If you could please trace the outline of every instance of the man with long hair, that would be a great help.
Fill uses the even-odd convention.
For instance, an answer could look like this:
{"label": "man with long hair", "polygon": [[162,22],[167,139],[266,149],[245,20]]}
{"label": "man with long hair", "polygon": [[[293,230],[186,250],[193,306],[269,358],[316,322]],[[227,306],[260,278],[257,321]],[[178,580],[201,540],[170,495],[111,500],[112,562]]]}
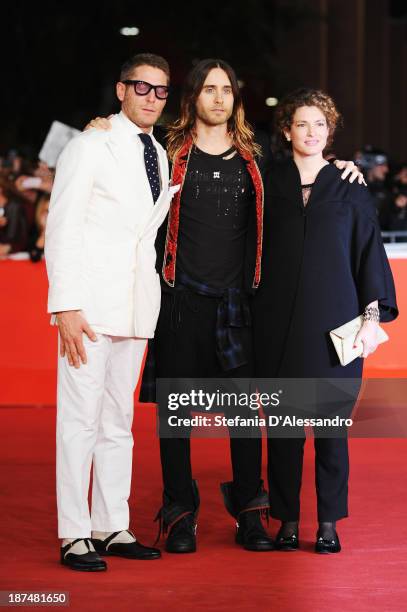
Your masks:
{"label": "man with long hair", "polygon": [[[172,180],[183,185],[175,198],[169,214],[167,226],[162,226],[157,241],[158,269],[162,270],[163,286],[162,305],[154,342],[156,378],[248,378],[252,376],[252,352],[248,296],[259,285],[262,241],[263,189],[259,165],[261,148],[254,140],[254,134],[246,120],[237,78],[231,67],[222,60],[207,59],[198,63],[187,76],[182,97],[180,118],[168,130],[167,153],[172,165]],[[237,522],[236,541],[247,549],[255,551],[273,550],[273,543],[262,526],[261,511],[269,508],[268,498],[261,481],[261,437],[236,437],[230,436],[230,445],[234,480],[221,486],[229,508]],[[198,490],[192,475],[189,437],[176,438],[160,436],[160,447],[164,486],[164,498],[161,517],[168,532],[166,547],[167,552],[192,552],[196,550],[196,523],[199,500]],[[169,417],[165,406],[159,406],[161,421]]]}

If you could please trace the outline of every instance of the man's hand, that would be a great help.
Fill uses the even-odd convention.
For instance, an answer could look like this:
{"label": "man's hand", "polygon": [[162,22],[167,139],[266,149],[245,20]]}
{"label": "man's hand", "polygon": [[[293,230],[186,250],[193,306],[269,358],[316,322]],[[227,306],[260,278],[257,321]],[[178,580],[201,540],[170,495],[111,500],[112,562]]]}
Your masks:
{"label": "man's hand", "polygon": [[92,330],[80,311],[65,311],[56,314],[60,337],[60,353],[61,357],[67,356],[69,365],[79,368],[81,360],[83,364],[87,364],[87,358],[83,343],[83,333],[86,333],[90,340],[96,341],[97,337],[94,331]]}
{"label": "man's hand", "polygon": [[354,182],[357,177],[359,184],[363,184],[367,187],[363,174],[359,170],[357,166],[351,161],[335,160],[334,163],[337,168],[344,171],[340,177],[344,180],[350,175],[348,179],[350,183]]}
{"label": "man's hand", "polygon": [[3,227],[5,227],[7,225],[8,221],[7,217],[3,216],[1,217],[0,218],[0,228]]}
{"label": "man's hand", "polygon": [[49,167],[46,162],[40,160],[38,163],[37,167],[34,172],[34,176],[44,178],[48,177],[52,173]]}
{"label": "man's hand", "polygon": [[365,358],[376,350],[378,345],[377,336],[379,324],[374,321],[369,321],[364,321],[364,322],[360,330],[355,339],[354,348],[362,343],[363,347],[363,352],[361,356]]}
{"label": "man's hand", "polygon": [[94,128],[98,130],[102,130],[109,131],[111,128],[111,124],[109,120],[114,115],[109,115],[107,118],[97,117],[93,119],[85,126],[84,131],[88,130],[89,129]]}
{"label": "man's hand", "polygon": [[50,174],[45,177],[42,177],[41,180],[42,180],[41,185],[39,188],[40,190],[45,192],[49,194],[51,193],[53,186],[54,178],[52,174]]}

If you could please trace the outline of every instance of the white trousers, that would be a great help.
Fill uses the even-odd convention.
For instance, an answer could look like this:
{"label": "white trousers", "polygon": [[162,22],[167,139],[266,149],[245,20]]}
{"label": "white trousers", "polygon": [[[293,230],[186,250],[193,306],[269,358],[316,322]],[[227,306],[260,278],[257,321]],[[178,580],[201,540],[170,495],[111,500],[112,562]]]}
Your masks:
{"label": "white trousers", "polygon": [[[88,363],[77,369],[69,365],[67,358],[58,357],[57,412],[57,484],[58,534],[60,538],[90,538],[92,530],[110,532],[129,529],[129,513],[128,502],[131,484],[133,439],[131,430],[133,417],[134,391],[137,384],[147,340],[137,338],[124,338],[97,334],[97,341],[92,343],[84,333],[83,338]],[[89,513],[88,495],[92,462],[93,464],[92,507]]]}

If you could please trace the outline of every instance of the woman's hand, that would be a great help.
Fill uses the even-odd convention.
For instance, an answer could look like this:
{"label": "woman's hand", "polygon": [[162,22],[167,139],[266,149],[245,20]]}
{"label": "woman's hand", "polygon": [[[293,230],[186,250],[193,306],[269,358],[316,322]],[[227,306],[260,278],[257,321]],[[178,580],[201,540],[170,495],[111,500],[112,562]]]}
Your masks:
{"label": "woman's hand", "polygon": [[352,184],[357,177],[359,184],[363,184],[367,187],[363,174],[359,170],[357,166],[352,161],[336,160],[335,159],[334,163],[337,168],[344,171],[340,177],[344,180],[350,175],[348,180]]}
{"label": "woman's hand", "polygon": [[109,115],[109,117],[105,118],[101,117],[97,117],[93,119],[85,126],[84,131],[88,130],[89,129],[94,128],[98,130],[103,130],[107,131],[111,129],[111,124],[109,120],[114,115]]}
{"label": "woman's hand", "polygon": [[361,356],[364,358],[373,353],[376,349],[378,345],[377,337],[379,325],[376,321],[364,321],[360,330],[355,338],[354,349],[361,344],[363,345],[363,352]]}

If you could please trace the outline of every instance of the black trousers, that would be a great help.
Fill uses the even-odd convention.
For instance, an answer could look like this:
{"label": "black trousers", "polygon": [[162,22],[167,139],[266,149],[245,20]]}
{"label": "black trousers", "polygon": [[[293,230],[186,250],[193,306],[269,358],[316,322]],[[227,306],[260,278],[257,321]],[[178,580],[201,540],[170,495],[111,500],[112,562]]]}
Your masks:
{"label": "black trousers", "polygon": [[[248,360],[247,364],[225,372],[221,367],[216,354],[216,343],[215,330],[218,299],[202,296],[187,289],[171,293],[163,293],[160,313],[154,341],[157,378],[250,378],[253,374],[253,357],[251,328],[242,328],[242,341]],[[160,449],[164,490],[170,501],[177,502],[189,509],[194,509],[190,442],[190,438],[166,438],[160,437]],[[234,501],[238,511],[244,508],[256,495],[260,484],[261,474],[261,439],[259,431],[259,437],[241,438],[230,437],[230,447],[232,464]],[[211,440],[207,439],[209,453]]]}
{"label": "black trousers", "polygon": [[[282,521],[298,521],[300,513],[300,492],[302,479],[303,457],[305,438],[276,438],[268,437],[268,477],[271,511],[273,517]],[[315,453],[315,478],[317,497],[318,522],[332,522],[348,516],[348,486],[349,470],[348,441],[346,437],[338,438],[332,438],[314,437]]]}
{"label": "black trousers", "polygon": [[[315,482],[317,498],[318,522],[332,522],[348,516],[348,496],[349,462],[347,430],[345,426],[329,427],[318,426],[314,428],[315,468]],[[295,430],[295,437],[273,437],[273,432],[268,431],[268,477],[271,511],[273,517],[283,521],[298,521],[300,514],[300,493],[302,478],[305,437],[304,429],[298,426]],[[299,413],[294,410],[293,416],[315,418],[332,418],[337,417],[345,419],[350,417],[359,393],[361,382],[359,378],[336,379],[328,378],[316,378],[313,388],[315,393],[312,404],[312,409],[302,406]],[[307,405],[307,387],[304,387],[305,406]]]}

